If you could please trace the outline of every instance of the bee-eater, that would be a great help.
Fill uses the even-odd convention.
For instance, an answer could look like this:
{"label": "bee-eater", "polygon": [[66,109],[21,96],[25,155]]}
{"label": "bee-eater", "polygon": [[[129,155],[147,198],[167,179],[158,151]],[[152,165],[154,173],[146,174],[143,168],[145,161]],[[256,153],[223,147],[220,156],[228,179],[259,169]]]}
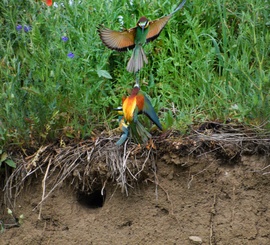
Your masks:
{"label": "bee-eater", "polygon": [[130,123],[125,121],[124,116],[123,116],[119,118],[119,128],[121,129],[122,133],[120,138],[116,143],[117,146],[119,146],[123,144],[128,138],[129,136],[134,139],[135,142],[139,144],[141,143],[145,143],[151,138],[151,134],[147,131],[139,121],[138,119],[136,122],[137,123],[133,122]]}
{"label": "bee-eater", "polygon": [[[122,111],[123,115],[120,122],[120,127],[123,133],[120,139],[116,144],[119,145],[123,144],[127,138],[129,134],[137,143],[146,143],[151,137],[151,135],[138,120],[138,114],[142,113],[148,116],[149,119],[162,131],[162,126],[149,99],[141,92],[139,86],[135,85],[132,91],[130,96],[126,97],[123,97],[122,102],[122,107],[117,108],[114,110]],[[123,118],[125,123],[122,122]]]}
{"label": "bee-eater", "polygon": [[120,116],[118,122],[119,120],[119,128],[121,129],[122,133],[120,138],[116,143],[117,146],[119,146],[123,144],[127,139],[129,135],[129,128],[128,124],[126,124],[123,116]]}
{"label": "bee-eater", "polygon": [[138,114],[143,113],[148,116],[149,119],[162,131],[162,127],[160,122],[150,101],[145,94],[140,91],[140,87],[136,84],[132,90],[131,95],[127,97],[123,97],[122,101],[122,105],[123,113],[125,120],[130,123],[134,120],[135,124],[138,118]]}
{"label": "bee-eater", "polygon": [[121,31],[117,31],[111,30],[107,28],[99,28],[98,32],[102,41],[108,48],[119,51],[126,51],[133,48],[133,52],[127,66],[127,71],[136,73],[143,67],[144,63],[149,63],[143,49],[143,45],[147,43],[156,39],[159,35],[173,14],[182,8],[186,2],[186,0],[183,0],[172,13],[156,20],[150,21],[145,17],[141,17],[137,23],[136,27],[127,30]]}

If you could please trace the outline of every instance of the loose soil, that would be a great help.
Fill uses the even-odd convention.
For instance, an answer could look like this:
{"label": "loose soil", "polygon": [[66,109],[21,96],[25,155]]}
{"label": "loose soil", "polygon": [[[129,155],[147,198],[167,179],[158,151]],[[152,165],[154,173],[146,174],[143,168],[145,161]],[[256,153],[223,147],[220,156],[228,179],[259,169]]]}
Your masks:
{"label": "loose soil", "polygon": [[[26,179],[13,207],[6,194],[1,196],[0,203],[1,210],[0,219],[6,228],[0,235],[0,244],[6,245],[11,244],[113,244],[201,244],[190,240],[190,236],[196,236],[202,239],[202,244],[218,244],[229,245],[258,244],[262,245],[270,244],[270,176],[267,172],[270,161],[268,154],[257,151],[251,152],[259,145],[242,140],[231,143],[220,141],[202,139],[198,140],[174,138],[169,144],[166,140],[156,143],[156,150],[151,153],[154,157],[150,157],[141,172],[140,177],[133,181],[127,181],[126,188],[121,188],[117,179],[109,178],[101,181],[102,185],[93,185],[91,190],[77,186],[74,177],[79,175],[74,169],[71,174],[73,178],[68,178],[59,184],[42,204],[38,205],[42,199],[43,191],[42,181],[46,173],[47,165]],[[7,226],[15,222],[7,212],[7,207],[12,208],[14,216],[18,218],[22,213],[24,216],[23,223],[18,227]],[[49,169],[48,177],[51,171],[51,179],[56,179],[62,171]],[[142,160],[139,169],[143,166],[145,160]],[[246,147],[239,149],[239,145]]]}

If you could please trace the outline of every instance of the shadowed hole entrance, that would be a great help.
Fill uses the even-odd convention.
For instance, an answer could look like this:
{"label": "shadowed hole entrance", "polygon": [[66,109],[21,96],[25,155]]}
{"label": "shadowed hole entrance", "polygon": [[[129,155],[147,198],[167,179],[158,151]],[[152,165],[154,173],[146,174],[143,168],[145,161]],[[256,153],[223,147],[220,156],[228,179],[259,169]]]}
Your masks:
{"label": "shadowed hole entrance", "polygon": [[88,193],[80,191],[77,194],[77,200],[79,203],[80,204],[88,208],[94,209],[103,207],[105,200],[106,196],[106,192],[107,191],[103,190],[103,195],[101,194],[101,190],[100,189],[96,190],[92,191],[94,192]]}

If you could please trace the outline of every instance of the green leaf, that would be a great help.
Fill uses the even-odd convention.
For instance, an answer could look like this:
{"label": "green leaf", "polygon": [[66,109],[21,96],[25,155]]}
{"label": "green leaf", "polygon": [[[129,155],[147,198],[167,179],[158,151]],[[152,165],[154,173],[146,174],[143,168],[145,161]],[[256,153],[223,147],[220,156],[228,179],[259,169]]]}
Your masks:
{"label": "green leaf", "polygon": [[16,164],[13,160],[9,159],[8,159],[4,161],[6,162],[5,163],[9,166],[13,168],[16,168]]}
{"label": "green leaf", "polygon": [[4,162],[7,158],[7,156],[8,156],[6,152],[4,152],[1,156],[0,162]]}
{"label": "green leaf", "polygon": [[33,94],[40,95],[40,91],[37,89],[33,87],[22,87],[21,89]]}
{"label": "green leaf", "polygon": [[110,73],[105,70],[99,70],[98,68],[97,73],[99,77],[109,78],[107,79],[112,79],[111,75],[109,74]]}

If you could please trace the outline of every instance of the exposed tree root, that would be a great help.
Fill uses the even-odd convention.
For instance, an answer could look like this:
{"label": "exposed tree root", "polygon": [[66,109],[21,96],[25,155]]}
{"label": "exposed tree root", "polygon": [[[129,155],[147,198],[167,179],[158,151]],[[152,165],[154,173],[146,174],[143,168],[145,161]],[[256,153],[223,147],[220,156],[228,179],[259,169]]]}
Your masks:
{"label": "exposed tree root", "polygon": [[[185,156],[194,156],[198,157],[212,155],[221,160],[221,163],[233,163],[238,160],[244,154],[259,154],[270,155],[270,134],[260,129],[247,129],[242,126],[215,123],[211,122],[203,125],[194,131],[188,136],[180,136],[179,132],[173,131],[168,131],[160,136],[153,138],[152,148],[136,145],[128,140],[122,147],[118,147],[114,144],[119,138],[111,136],[104,136],[97,138],[67,145],[63,147],[63,144],[58,143],[41,146],[36,152],[30,156],[24,156],[22,152],[13,156],[13,160],[17,162],[17,167],[6,181],[4,189],[6,203],[10,206],[14,208],[16,198],[23,188],[27,180],[38,175],[42,175],[42,189],[41,200],[36,208],[39,207],[41,217],[42,204],[54,190],[64,182],[68,180],[77,189],[84,192],[91,192],[96,189],[104,191],[108,182],[113,183],[120,187],[122,191],[128,195],[129,189],[133,187],[136,183],[156,176],[156,162],[157,156],[160,160],[165,155],[174,155],[178,158]],[[168,159],[164,162],[175,164]],[[267,165],[262,171],[269,170]]]}

